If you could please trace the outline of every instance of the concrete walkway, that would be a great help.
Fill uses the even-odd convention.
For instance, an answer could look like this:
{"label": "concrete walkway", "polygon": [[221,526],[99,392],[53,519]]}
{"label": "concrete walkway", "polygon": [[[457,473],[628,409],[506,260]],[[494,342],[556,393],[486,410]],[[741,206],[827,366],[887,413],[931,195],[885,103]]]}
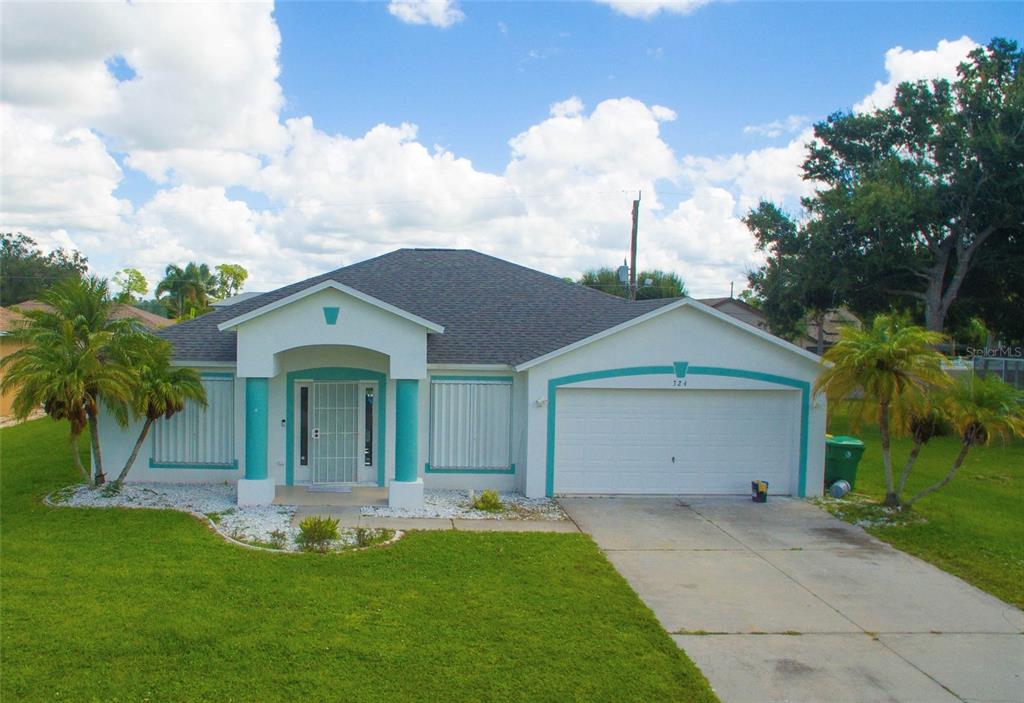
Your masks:
{"label": "concrete walkway", "polygon": [[401,518],[362,517],[359,506],[347,506],[343,507],[300,507],[293,518],[292,524],[296,526],[305,518],[312,515],[325,516],[339,519],[339,528],[383,528],[407,531],[412,530],[452,530],[475,531],[528,532],[578,532],[576,525],[570,520],[551,521],[535,520],[493,519],[457,519]]}
{"label": "concrete walkway", "polygon": [[941,703],[945,701],[1024,702],[1024,613],[942,571],[881,542],[802,500],[772,498],[764,505],[737,498],[573,498],[559,501],[582,530],[590,534],[678,643],[705,673],[723,703],[816,702],[840,703],[885,702]]}

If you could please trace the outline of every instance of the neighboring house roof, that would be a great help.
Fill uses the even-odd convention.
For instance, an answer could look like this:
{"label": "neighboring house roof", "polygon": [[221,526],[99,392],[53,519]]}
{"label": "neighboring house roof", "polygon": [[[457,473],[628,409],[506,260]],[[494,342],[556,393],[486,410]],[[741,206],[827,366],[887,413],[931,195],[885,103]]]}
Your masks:
{"label": "neighboring house roof", "polygon": [[757,308],[739,299],[728,297],[698,299],[700,303],[724,313],[762,330],[768,331],[767,320],[763,312]]}
{"label": "neighboring house roof", "polygon": [[[113,306],[112,319],[132,319],[148,329],[155,331],[173,325],[174,321],[130,305],[118,303]],[[39,300],[30,300],[19,303],[12,307],[23,313],[38,310],[51,310],[50,306]]]}
{"label": "neighboring house roof", "polygon": [[24,324],[27,318],[15,310],[8,308],[0,307],[0,335],[6,334],[22,324]]}
{"label": "neighboring house roof", "polygon": [[443,327],[445,333],[428,335],[428,363],[517,364],[533,359],[671,303],[674,299],[631,301],[574,284],[547,274],[471,250],[435,249],[403,249],[348,266],[227,306],[159,332],[174,345],[176,358],[194,361],[234,361],[236,356],[236,332],[218,330],[218,325],[328,281],[334,281]]}
{"label": "neighboring house roof", "polygon": [[211,307],[216,308],[221,308],[230,306],[257,296],[263,295],[263,292],[243,292],[234,296],[220,300],[215,301],[210,303]]}

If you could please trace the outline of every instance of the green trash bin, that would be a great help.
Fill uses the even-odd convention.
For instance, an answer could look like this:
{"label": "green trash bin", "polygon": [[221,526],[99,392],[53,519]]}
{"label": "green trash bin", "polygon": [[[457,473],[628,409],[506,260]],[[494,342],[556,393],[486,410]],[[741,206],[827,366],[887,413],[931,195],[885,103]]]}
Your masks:
{"label": "green trash bin", "polygon": [[825,488],[830,487],[835,481],[846,480],[850,485],[851,489],[855,487],[856,476],[858,465],[865,448],[864,443],[856,437],[839,435],[833,436],[826,435]]}

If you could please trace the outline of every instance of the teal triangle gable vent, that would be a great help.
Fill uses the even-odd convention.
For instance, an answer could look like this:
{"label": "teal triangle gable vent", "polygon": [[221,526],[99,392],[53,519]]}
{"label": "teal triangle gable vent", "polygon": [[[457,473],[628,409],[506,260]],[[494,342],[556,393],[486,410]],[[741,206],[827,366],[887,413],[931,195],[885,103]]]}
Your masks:
{"label": "teal triangle gable vent", "polygon": [[336,325],[338,319],[340,308],[338,307],[323,307],[324,318],[327,325]]}

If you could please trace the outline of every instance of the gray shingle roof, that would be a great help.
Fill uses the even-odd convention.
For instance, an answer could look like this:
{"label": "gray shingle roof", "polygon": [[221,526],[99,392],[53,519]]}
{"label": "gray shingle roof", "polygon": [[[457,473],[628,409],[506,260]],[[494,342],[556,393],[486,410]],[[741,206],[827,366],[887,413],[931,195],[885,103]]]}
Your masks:
{"label": "gray shingle roof", "polygon": [[428,336],[428,363],[518,364],[555,350],[667,304],[669,299],[632,302],[594,290],[565,282],[556,277],[471,250],[431,249],[401,249],[272,291],[176,325],[158,333],[174,345],[176,358],[198,361],[235,361],[235,331],[220,332],[216,325],[327,280],[333,280],[443,326],[446,332]]}

